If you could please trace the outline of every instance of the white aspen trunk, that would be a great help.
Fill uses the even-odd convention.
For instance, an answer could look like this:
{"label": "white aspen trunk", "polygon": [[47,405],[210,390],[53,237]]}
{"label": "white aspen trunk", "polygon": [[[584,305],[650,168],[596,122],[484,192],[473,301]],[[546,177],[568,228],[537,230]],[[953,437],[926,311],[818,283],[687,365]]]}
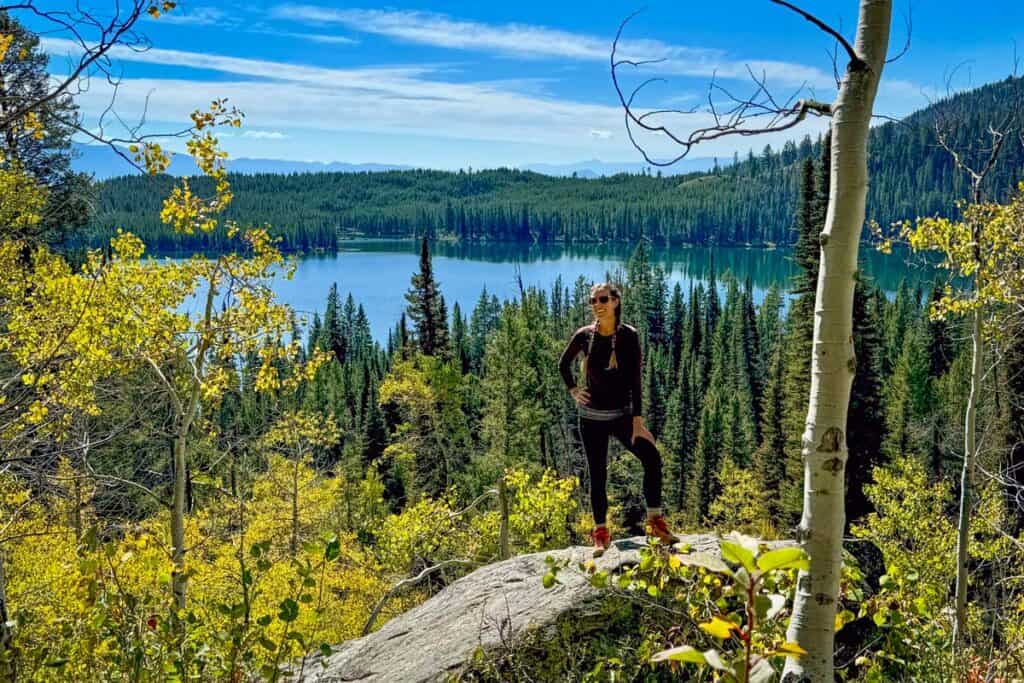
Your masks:
{"label": "white aspen trunk", "polygon": [[845,518],[844,472],[848,455],[846,432],[848,404],[856,363],[853,339],[852,315],[859,242],[864,223],[867,188],[867,143],[873,105],[887,52],[891,15],[891,0],[861,0],[854,49],[861,63],[848,66],[831,113],[831,187],[825,227],[820,237],[820,267],[817,285],[808,413],[802,444],[805,477],[803,514],[797,537],[810,559],[810,569],[800,572],[787,638],[800,644],[809,653],[799,659],[787,658],[782,682],[832,683],[834,679],[834,620],[840,585],[842,540]]}
{"label": "white aspen trunk", "polygon": [[[982,346],[981,329],[982,315],[980,310],[974,310],[972,322],[972,357],[970,387],[965,413],[964,442],[964,458],[961,476],[961,486],[957,538],[957,562],[955,592],[955,616],[953,636],[953,655],[955,659],[963,642],[967,618],[968,556],[971,509],[971,499],[974,480],[974,465],[977,453],[976,434],[976,418],[982,370]],[[975,292],[979,284],[975,277]]]}
{"label": "white aspen trunk", "polygon": [[7,625],[10,618],[6,593],[6,578],[3,547],[0,547],[0,681],[15,681],[17,677],[16,661],[14,659],[12,630]]}

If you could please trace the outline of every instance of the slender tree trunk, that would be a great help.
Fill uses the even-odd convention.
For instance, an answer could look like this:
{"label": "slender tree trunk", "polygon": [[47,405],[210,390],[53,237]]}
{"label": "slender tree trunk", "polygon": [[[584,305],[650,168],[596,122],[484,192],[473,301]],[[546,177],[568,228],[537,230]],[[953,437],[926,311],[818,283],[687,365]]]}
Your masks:
{"label": "slender tree trunk", "polygon": [[181,433],[174,439],[173,454],[173,480],[171,529],[172,551],[172,592],[176,609],[186,609],[187,578],[185,567],[185,539],[184,522],[186,502],[186,439],[185,434]]}
{"label": "slender tree trunk", "polygon": [[82,516],[83,498],[81,480],[77,475],[74,480],[74,498],[72,516],[72,521],[75,537],[76,549],[81,543],[83,532],[83,520]]}
{"label": "slender tree trunk", "polygon": [[831,113],[831,181],[826,223],[820,238],[821,254],[817,285],[808,413],[802,444],[804,467],[803,513],[797,537],[810,558],[810,570],[800,572],[787,638],[800,644],[809,653],[798,659],[787,658],[783,678],[784,683],[803,681],[830,683],[834,680],[834,618],[840,587],[842,539],[845,520],[844,497],[844,472],[848,454],[846,433],[848,404],[856,366],[852,325],[853,303],[860,236],[864,224],[867,189],[867,145],[872,109],[887,51],[891,16],[891,0],[861,0],[854,50],[859,58],[848,66]]}
{"label": "slender tree trunk", "polygon": [[965,413],[964,442],[964,457],[961,475],[961,486],[957,536],[957,561],[955,595],[955,616],[953,638],[953,653],[954,659],[963,642],[967,616],[966,612],[968,580],[968,561],[969,535],[974,476],[974,465],[977,453],[976,432],[976,420],[982,370],[982,355],[983,351],[981,333],[982,314],[980,310],[974,310],[972,321],[972,357],[970,387]]}
{"label": "slender tree trunk", "polygon": [[17,670],[12,649],[13,643],[12,632],[8,625],[10,619],[6,594],[6,579],[4,550],[0,546],[0,682],[16,681],[17,675]]}
{"label": "slender tree trunk", "polygon": [[499,559],[504,560],[510,558],[509,539],[509,508],[508,491],[504,473],[503,471],[498,482],[498,494],[500,514],[499,539]]}
{"label": "slender tree trunk", "polygon": [[299,503],[298,499],[299,493],[299,473],[300,463],[298,459],[293,463],[293,476],[291,496],[291,525],[290,548],[290,553],[293,558],[297,555],[298,548],[299,526]]}
{"label": "slender tree trunk", "polygon": [[197,415],[205,367],[205,357],[210,345],[211,327],[217,290],[212,282],[207,290],[202,331],[197,351],[189,396],[184,404],[178,404],[178,425],[173,447],[174,477],[173,481],[171,530],[172,538],[172,593],[176,608],[182,610],[186,608],[187,578],[185,564],[185,537],[184,522],[186,510],[186,498],[188,482],[186,469],[187,459],[187,441],[193,421]]}

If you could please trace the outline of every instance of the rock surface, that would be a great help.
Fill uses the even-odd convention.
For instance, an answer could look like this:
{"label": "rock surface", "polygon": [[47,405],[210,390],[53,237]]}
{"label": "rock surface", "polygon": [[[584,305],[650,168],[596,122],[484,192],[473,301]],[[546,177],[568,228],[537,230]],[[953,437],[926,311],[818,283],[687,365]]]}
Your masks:
{"label": "rock surface", "polygon": [[[325,683],[359,682],[376,683],[443,681],[458,674],[470,663],[478,647],[490,653],[507,647],[527,632],[551,626],[569,617],[580,634],[601,628],[601,620],[586,617],[599,615],[603,592],[591,586],[583,573],[575,569],[576,564],[592,558],[591,548],[577,546],[564,549],[519,556],[483,567],[458,580],[421,605],[397,617],[372,634],[342,644],[322,663],[318,655],[306,662],[304,680]],[[647,544],[643,537],[619,540],[595,563],[599,569],[611,571],[639,562],[639,551]],[[569,568],[559,573],[560,585],[544,590],[541,579],[548,569],[544,559],[550,555],[559,561],[570,560]],[[718,552],[718,538],[711,535],[682,536],[682,542],[695,551]]]}

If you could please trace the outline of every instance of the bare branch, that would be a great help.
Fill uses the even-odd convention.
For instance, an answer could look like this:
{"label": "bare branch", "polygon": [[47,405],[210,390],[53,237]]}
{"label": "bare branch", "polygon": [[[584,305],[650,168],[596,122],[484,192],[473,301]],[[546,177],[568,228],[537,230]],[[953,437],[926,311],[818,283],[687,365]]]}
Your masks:
{"label": "bare branch", "polygon": [[885,64],[888,64],[896,61],[903,57],[909,50],[911,45],[912,27],[912,6],[910,2],[908,4],[907,13],[903,16],[906,36],[905,43],[902,49],[893,57],[886,59]]}
{"label": "bare branch", "polygon": [[784,0],[769,0],[770,2],[787,8],[797,13],[809,22],[813,24],[826,33],[834,37],[838,43],[842,45],[850,59],[850,64],[854,65],[858,68],[864,68],[865,64],[856,53],[854,49],[841,33],[840,33],[824,22],[808,12]]}
{"label": "bare branch", "polygon": [[375,606],[368,618],[361,635],[368,635],[372,629],[384,605],[394,596],[409,586],[414,585],[429,576],[447,567],[457,565],[473,565],[478,563],[470,560],[450,559],[424,569],[417,576],[400,581],[387,592]]}
{"label": "bare branch", "polygon": [[[746,136],[788,130],[803,121],[808,115],[826,116],[831,114],[831,105],[812,98],[797,98],[807,85],[802,85],[781,104],[768,88],[765,72],[758,74],[748,67],[748,74],[753,84],[753,91],[747,96],[736,95],[717,82],[713,74],[708,86],[705,114],[710,118],[710,122],[683,135],[671,129],[663,119],[675,115],[692,115],[698,113],[697,107],[687,110],[660,107],[644,111],[639,110],[636,102],[640,93],[651,84],[665,80],[657,77],[645,79],[627,95],[622,87],[621,74],[623,67],[637,67],[662,60],[633,60],[619,57],[619,48],[625,27],[639,12],[633,12],[621,22],[613,42],[610,59],[612,81],[623,109],[626,132],[631,144],[640,152],[646,162],[653,166],[668,166],[684,158],[694,145],[730,136]],[[638,131],[663,136],[679,148],[680,152],[670,159],[654,159],[636,137]]]}

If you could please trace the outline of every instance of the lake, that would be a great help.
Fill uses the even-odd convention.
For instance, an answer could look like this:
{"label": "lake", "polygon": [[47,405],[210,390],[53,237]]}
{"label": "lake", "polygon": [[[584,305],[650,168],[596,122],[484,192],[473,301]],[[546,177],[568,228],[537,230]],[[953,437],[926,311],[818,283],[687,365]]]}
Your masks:
{"label": "lake", "polygon": [[[434,271],[450,312],[456,302],[468,318],[484,286],[500,299],[517,297],[516,271],[520,272],[524,285],[549,289],[559,274],[570,288],[578,275],[596,281],[625,264],[633,250],[633,245],[586,245],[454,244],[440,242],[431,245]],[[314,311],[322,312],[330,285],[336,281],[343,300],[351,292],[357,304],[364,305],[375,340],[384,343],[406,306],[404,296],[419,265],[419,242],[415,240],[347,240],[338,253],[301,256],[292,281],[281,279],[274,286],[280,299],[311,319]],[[729,272],[742,279],[750,276],[758,303],[773,282],[785,288],[797,271],[788,249],[763,249],[730,247],[681,247],[652,249],[652,261],[662,264],[669,273],[670,287],[680,281],[685,291],[694,283],[706,281],[712,260],[717,274]],[[927,280],[926,269],[909,267],[899,255],[886,256],[862,245],[861,256],[865,273],[891,295],[904,277],[912,282]]]}

